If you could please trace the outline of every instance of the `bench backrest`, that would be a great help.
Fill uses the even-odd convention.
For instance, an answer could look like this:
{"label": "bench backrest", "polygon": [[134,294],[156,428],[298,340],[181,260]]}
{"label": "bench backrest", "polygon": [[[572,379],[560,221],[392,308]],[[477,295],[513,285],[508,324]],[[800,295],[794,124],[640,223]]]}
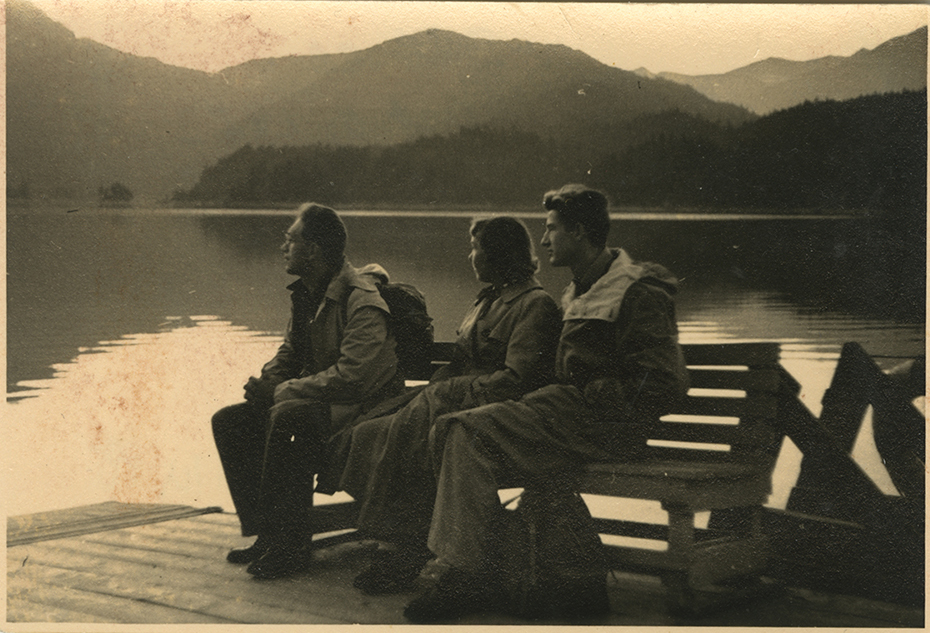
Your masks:
{"label": "bench backrest", "polygon": [[696,461],[721,461],[754,464],[760,466],[775,460],[782,439],[776,431],[780,388],[783,375],[779,362],[779,345],[775,343],[720,343],[682,345],[690,377],[691,387],[686,398],[669,414],[662,417],[652,430],[648,444],[651,458]]}
{"label": "bench backrest", "polygon": [[[775,430],[780,386],[784,373],[779,364],[779,345],[775,343],[717,343],[682,345],[690,376],[691,390],[673,413],[662,417],[650,434],[648,443],[649,457],[662,460],[723,461],[762,465],[776,458],[781,438]],[[447,362],[452,357],[453,343],[438,342],[433,344],[433,370]]]}
{"label": "bench backrest", "polygon": [[434,371],[450,362],[453,357],[456,344],[452,342],[434,342],[432,348],[432,362],[430,370],[430,376],[421,377],[422,380],[428,380]]}

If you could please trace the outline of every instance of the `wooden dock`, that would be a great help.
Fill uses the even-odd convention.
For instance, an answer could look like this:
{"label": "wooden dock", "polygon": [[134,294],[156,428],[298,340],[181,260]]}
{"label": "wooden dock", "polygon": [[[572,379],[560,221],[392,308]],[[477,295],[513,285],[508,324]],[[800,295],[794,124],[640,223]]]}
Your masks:
{"label": "wooden dock", "polygon": [[[271,581],[254,580],[243,568],[224,561],[230,547],[247,545],[251,540],[240,537],[237,517],[214,508],[196,509],[184,506],[130,505],[113,502],[25,517],[11,517],[8,522],[7,587],[7,623],[120,623],[143,624],[213,623],[282,624],[406,624],[401,611],[412,595],[366,596],[352,587],[352,579],[367,565],[379,544],[369,541],[353,541],[318,549],[314,566],[299,576]],[[899,627],[924,627],[924,609],[782,586],[763,598],[698,617],[683,618],[667,611],[663,589],[656,578],[616,572],[609,577],[612,615],[595,624],[648,626]],[[539,624],[501,615],[483,614],[463,619],[462,624]]]}

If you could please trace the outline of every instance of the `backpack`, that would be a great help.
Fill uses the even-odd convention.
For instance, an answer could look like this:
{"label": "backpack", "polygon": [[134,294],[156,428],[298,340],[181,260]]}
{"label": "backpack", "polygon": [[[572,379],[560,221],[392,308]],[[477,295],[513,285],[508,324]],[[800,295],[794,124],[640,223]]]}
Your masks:
{"label": "backpack", "polygon": [[541,489],[525,489],[515,510],[502,510],[496,544],[500,570],[502,608],[506,612],[525,619],[570,618],[574,620],[585,620],[605,615],[610,609],[607,591],[608,568],[601,541],[594,527],[590,512],[580,495],[565,488],[545,486]]}
{"label": "backpack", "polygon": [[406,379],[428,379],[431,372],[432,350],[434,331],[431,318],[428,314],[424,295],[414,285],[392,282],[384,283],[380,281],[376,284],[382,297],[390,309],[389,326],[395,338],[399,374]]}

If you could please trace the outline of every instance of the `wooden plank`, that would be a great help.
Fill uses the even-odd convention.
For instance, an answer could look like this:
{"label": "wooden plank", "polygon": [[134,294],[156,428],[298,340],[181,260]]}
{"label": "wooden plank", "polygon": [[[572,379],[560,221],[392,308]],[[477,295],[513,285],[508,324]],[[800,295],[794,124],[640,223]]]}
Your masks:
{"label": "wooden plank", "polygon": [[617,569],[633,571],[646,571],[652,573],[683,569],[682,564],[669,558],[666,552],[628,547],[610,544],[605,546],[605,555],[610,569]]}
{"label": "wooden plank", "polygon": [[[171,566],[154,553],[146,554],[151,562],[123,566],[126,573],[121,580],[128,587],[147,583],[154,569],[165,578],[165,583],[176,591],[184,591],[190,600],[197,591],[214,596],[220,614],[243,622],[249,614],[256,615],[263,624],[285,623],[277,605],[306,614],[305,623],[313,617],[349,622],[367,622],[381,624],[404,624],[402,609],[410,595],[365,597],[351,587],[351,578],[369,558],[357,547],[346,546],[322,552],[324,559],[320,567],[309,574],[281,580],[264,582],[251,580],[241,567],[230,565],[221,560],[193,560],[187,562],[200,570],[210,567],[217,575],[174,572],[172,565],[182,565],[183,556],[171,556]],[[847,602],[816,594],[800,595],[794,590],[752,605],[694,617],[677,616],[665,611],[665,591],[651,578],[624,573],[611,576],[610,591],[612,604],[617,611],[604,620],[603,625],[650,626],[831,626],[923,626],[923,609],[884,605],[877,609],[863,601]],[[112,615],[93,619],[59,605],[33,605],[46,585],[40,582],[24,594],[8,582],[8,588],[18,597],[8,604],[8,617],[13,621],[116,622]],[[71,543],[78,548],[94,545],[84,537],[13,547],[8,552],[8,570],[12,571],[25,553],[43,550],[53,557],[61,543]],[[512,617],[496,614],[484,614],[464,618],[462,625],[527,624]],[[35,553],[27,562],[26,571],[49,575],[57,583],[65,583],[74,570],[37,566]],[[219,515],[192,518],[177,522],[181,534],[192,522],[205,523],[226,520],[231,538],[239,534],[235,517]],[[91,538],[102,541],[124,532],[163,531],[167,523],[97,534]],[[114,570],[104,567],[99,573],[87,572],[93,582],[102,583]],[[235,603],[247,602],[242,614],[235,611]],[[108,555],[93,551],[86,562]],[[138,612],[130,609],[124,616],[138,620]],[[221,549],[226,540],[221,533],[215,549]],[[127,550],[131,539],[114,548]],[[573,624],[569,622],[545,622],[551,624]]]}
{"label": "wooden plank", "polygon": [[664,524],[657,524],[623,520],[592,518],[592,524],[597,533],[601,534],[659,541],[668,541],[668,526]]}
{"label": "wooden plank", "polygon": [[[922,540],[906,544],[888,532],[871,530],[861,524],[785,510],[766,508],[763,513],[764,529],[771,541],[773,554],[771,573],[776,577],[797,586],[844,593],[912,605],[923,605],[925,597],[925,560]],[[798,538],[798,534],[803,534],[806,538]]]}
{"label": "wooden plank", "polygon": [[745,391],[760,391],[773,393],[777,391],[780,380],[780,375],[778,371],[773,369],[759,369],[743,371],[715,370],[711,369],[689,368],[690,387],[695,388],[718,389],[733,389]]}
{"label": "wooden plank", "polygon": [[227,544],[231,547],[236,547],[254,542],[255,536],[243,537],[239,529],[238,522],[235,526],[218,524],[208,524],[198,525],[190,523],[181,534],[170,522],[148,525],[146,532],[155,535],[163,534],[166,540],[173,540],[178,539],[185,542],[209,544]]}
{"label": "wooden plank", "polygon": [[434,342],[432,348],[432,357],[434,361],[445,362],[449,362],[452,358],[457,344],[453,342]]}
{"label": "wooden plank", "polygon": [[687,415],[699,415],[741,418],[747,416],[770,419],[775,418],[778,413],[778,399],[773,395],[762,393],[758,393],[750,397],[743,398],[697,397],[689,396],[677,405],[672,413]]}
{"label": "wooden plank", "polygon": [[681,462],[693,464],[722,464],[726,463],[740,465],[739,456],[725,449],[717,450],[697,450],[693,447],[648,446],[648,452],[649,462],[656,461],[666,463]]}
{"label": "wooden plank", "polygon": [[[922,608],[908,608],[897,604],[878,601],[860,597],[841,594],[828,594],[802,588],[790,588],[790,594],[799,602],[803,600],[811,611],[816,610],[826,617],[832,613],[835,623],[837,614],[842,614],[846,617],[851,617],[874,623],[884,622],[886,626],[917,628],[924,628],[924,614]],[[875,623],[867,626],[876,626]]]}
{"label": "wooden plank", "polygon": [[765,467],[755,464],[725,463],[721,462],[707,463],[694,462],[683,460],[650,461],[623,463],[598,463],[587,465],[586,472],[591,476],[584,478],[618,478],[642,476],[659,479],[706,481],[712,482],[723,480],[741,481],[750,478],[757,478],[765,474]]}
{"label": "wooden plank", "polygon": [[[592,518],[592,524],[596,531],[600,534],[668,542],[668,524],[647,523],[638,521],[596,518]],[[712,540],[725,538],[729,535],[725,531],[709,529],[696,529],[694,536],[696,542],[701,543]]]}
{"label": "wooden plank", "polygon": [[309,529],[315,533],[322,533],[345,529],[354,529],[357,524],[358,504],[352,501],[313,507]]}
{"label": "wooden plank", "polygon": [[51,539],[64,538],[106,530],[112,530],[161,521],[165,521],[221,511],[218,507],[202,508],[194,508],[189,506],[152,504],[125,504],[114,502],[108,502],[72,509],[31,515],[10,517],[7,524],[7,544],[11,546]]}
{"label": "wooden plank", "polygon": [[[67,569],[69,573],[85,573],[84,582],[96,589],[101,582],[110,590],[153,600],[171,591],[177,594],[175,601],[196,594],[208,586],[210,593],[229,600],[247,601],[249,610],[254,611],[258,604],[273,610],[298,610],[304,614],[296,619],[303,622],[336,621],[347,623],[390,623],[403,621],[401,614],[404,596],[385,597],[387,602],[370,600],[351,586],[351,577],[359,571],[323,560],[306,574],[278,581],[263,582],[252,579],[241,567],[228,564],[222,557],[203,559],[188,555],[152,551],[148,549],[135,549],[126,537],[126,532],[146,530],[142,527],[120,532],[110,532],[79,540],[73,539],[23,546],[13,549],[23,551],[29,549],[29,564],[40,564]],[[123,538],[119,545],[89,542],[87,538],[101,539],[120,534]],[[306,606],[308,592],[313,594],[312,602]],[[238,619],[249,619],[244,615],[238,615]]]}
{"label": "wooden plank", "polygon": [[708,584],[714,584],[724,579],[756,573],[764,569],[768,554],[767,543],[763,537],[737,539],[733,538],[724,538],[699,544],[693,554],[694,558],[689,571],[695,588]]}
{"label": "wooden plank", "polygon": [[[220,540],[213,543],[201,544],[186,542],[180,538],[174,539],[164,534],[152,534],[150,529],[136,529],[109,533],[102,533],[85,536],[79,540],[74,539],[61,541],[54,551],[62,553],[63,559],[74,569],[94,569],[85,565],[108,560],[128,565],[137,565],[150,568],[154,565],[175,572],[193,572],[200,576],[227,577],[230,569],[242,569],[226,562],[225,557],[230,545]],[[51,564],[55,559],[45,559]]]}
{"label": "wooden plank", "polygon": [[79,525],[117,518],[132,518],[150,516],[172,515],[178,512],[187,512],[192,506],[163,504],[134,504],[109,501],[104,503],[92,504],[73,508],[8,517],[8,531],[13,533],[27,529],[45,528],[65,524]]}
{"label": "wooden plank", "polygon": [[212,524],[228,526],[232,526],[237,532],[240,528],[240,523],[237,515],[233,513],[221,512],[223,513],[205,514],[187,518],[186,522],[190,524]]}
{"label": "wooden plank", "polygon": [[195,612],[149,598],[145,599],[107,587],[100,582],[90,583],[78,574],[58,575],[51,578],[40,565],[31,565],[10,577],[8,588],[8,604],[18,605],[18,593],[28,594],[30,601],[89,614],[90,618],[81,621],[142,623],[164,623],[169,624],[231,622],[227,618]]}
{"label": "wooden plank", "polygon": [[664,502],[684,504],[696,511],[711,510],[737,506],[760,505],[765,502],[772,487],[769,476],[731,480],[706,481],[663,478],[648,476],[627,476],[621,477],[605,473],[588,473],[583,479],[578,489],[582,493],[640,499],[660,500]]}
{"label": "wooden plank", "polygon": [[[145,532],[131,532],[109,536],[89,535],[84,538],[89,542],[122,543],[121,539],[127,539],[130,546],[153,551],[166,551],[191,556],[197,556],[207,558],[224,558],[230,549],[249,545],[254,541],[254,537],[240,537],[237,529],[233,532],[229,526],[217,526],[211,532],[199,532],[189,529],[179,533],[176,528],[170,526],[160,527],[160,523],[145,526]],[[352,533],[347,534],[313,534],[314,544],[319,542],[320,546],[330,546],[340,543],[360,540]]]}
{"label": "wooden plank", "polygon": [[[832,472],[832,478],[843,482],[842,486],[833,489],[831,497],[818,507],[799,507],[790,496],[787,509],[862,522],[880,531],[887,526],[889,502],[885,495],[855,461],[836,444],[831,434],[796,397],[786,396],[782,401],[778,423],[781,431],[788,436],[804,455],[804,459],[818,462],[822,467]],[[919,529],[919,534],[923,536],[923,529]]]}
{"label": "wooden plank", "polygon": [[722,343],[718,344],[690,344],[682,346],[687,365],[708,366],[727,366],[770,367],[779,364],[780,346],[776,343]]}
{"label": "wooden plank", "polygon": [[[124,550],[128,553],[133,551],[148,552],[154,554],[166,554],[182,557],[186,560],[224,560],[228,550],[240,544],[239,540],[233,536],[228,539],[218,538],[210,540],[193,539],[186,535],[169,531],[161,532],[148,529],[144,531],[121,531],[113,533],[99,533],[84,536],[80,541],[84,546],[98,545],[114,555]],[[68,549],[70,542],[61,546]]]}
{"label": "wooden plank", "polygon": [[[298,608],[302,603],[296,601],[288,606],[270,606],[250,600],[249,595],[220,596],[209,592],[213,589],[206,585],[199,587],[176,587],[170,584],[162,585],[145,582],[134,588],[122,582],[82,572],[43,569],[39,564],[29,568],[36,579],[34,590],[29,595],[41,595],[43,600],[56,604],[82,604],[107,617],[107,621],[130,622],[167,623],[224,622],[229,623],[259,623],[265,621],[280,623],[331,624],[345,621],[322,617]],[[157,608],[140,609],[139,604]]]}
{"label": "wooden plank", "polygon": [[79,611],[71,610],[58,605],[48,604],[30,601],[28,596],[20,596],[14,601],[7,601],[6,622],[15,623],[37,622],[48,623],[75,622],[96,622],[103,623],[109,621],[107,618]]}
{"label": "wooden plank", "polygon": [[772,441],[772,431],[763,425],[750,423],[735,425],[724,425],[672,422],[665,422],[654,425],[650,430],[649,439],[655,439],[702,443],[735,445],[744,449],[748,448],[766,446]]}

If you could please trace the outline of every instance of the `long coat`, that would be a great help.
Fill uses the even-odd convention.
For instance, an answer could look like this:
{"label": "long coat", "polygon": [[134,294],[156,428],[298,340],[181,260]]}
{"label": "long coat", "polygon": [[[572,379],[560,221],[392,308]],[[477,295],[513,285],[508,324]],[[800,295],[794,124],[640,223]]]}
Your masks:
{"label": "long coat", "polygon": [[484,290],[459,327],[454,360],[447,366],[439,370],[428,385],[400,410],[390,415],[361,421],[341,436],[330,463],[342,467],[336,484],[336,474],[322,478],[320,490],[339,489],[347,491],[360,502],[359,528],[365,533],[386,540],[394,540],[418,533],[423,536],[428,528],[429,513],[435,489],[432,463],[427,448],[432,422],[438,415],[517,397],[551,381],[555,349],[559,334],[560,312],[556,304],[535,279],[504,288],[499,295],[491,289]]}
{"label": "long coat", "polygon": [[292,312],[285,338],[274,358],[262,368],[262,380],[276,386],[274,406],[251,402],[224,408],[212,417],[214,438],[244,535],[303,524],[312,498],[313,475],[319,466],[321,449],[325,439],[382,400],[399,392],[404,386],[396,372],[395,341],[388,328],[388,309],[368,271],[387,276],[380,265],[357,270],[346,261],[320,295],[313,295],[301,280],[291,285]]}
{"label": "long coat", "polygon": [[646,426],[687,392],[688,379],[678,339],[673,297],[678,283],[660,266],[633,263],[623,250],[605,250],[589,269],[589,278],[571,282],[563,297],[563,326],[556,361],[556,382],[513,399],[438,417],[430,441],[434,462],[440,466],[428,544],[444,563],[472,572],[485,562],[499,506],[497,486],[505,481],[516,486],[535,477],[550,479],[589,462],[637,458],[644,439]]}
{"label": "long coat", "polygon": [[315,310],[306,288],[300,280],[288,286],[292,293],[292,315],[283,342],[274,358],[262,368],[262,378],[278,384],[275,392],[276,402],[285,399],[302,399],[330,404],[333,431],[339,430],[375,404],[398,393],[402,388],[402,381],[396,370],[397,366],[394,338],[388,327],[389,308],[379,293],[373,273],[386,278],[387,274],[380,266],[370,265],[358,270],[346,262],[326,287],[324,297]]}

